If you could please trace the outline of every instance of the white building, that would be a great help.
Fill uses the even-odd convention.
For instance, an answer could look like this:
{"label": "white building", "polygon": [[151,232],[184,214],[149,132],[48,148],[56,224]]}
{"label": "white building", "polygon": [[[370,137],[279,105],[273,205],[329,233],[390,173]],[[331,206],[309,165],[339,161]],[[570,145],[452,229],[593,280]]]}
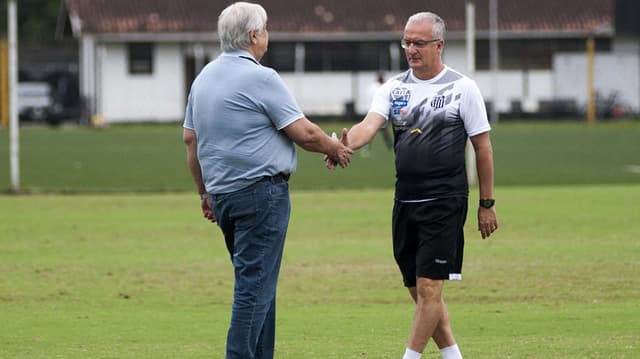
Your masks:
{"label": "white building", "polygon": [[[585,46],[588,37],[595,38],[597,56],[606,56],[619,47],[632,56],[620,66],[629,67],[636,81],[620,91],[623,99],[638,110],[640,82],[638,78],[638,42],[636,34],[617,41],[614,21],[617,3],[637,8],[633,1],[597,0],[499,0],[498,16],[499,40],[499,72],[490,72],[488,0],[424,0],[302,1],[267,0],[259,1],[269,13],[270,48],[262,63],[276,68],[292,90],[304,112],[310,116],[342,116],[355,106],[355,113],[365,113],[368,105],[367,87],[373,82],[378,71],[390,75],[407,68],[399,42],[406,19],[415,12],[428,10],[439,14],[446,20],[448,28],[444,58],[446,64],[464,73],[472,72],[486,100],[502,112],[537,112],[541,104],[552,102],[559,98],[572,100],[577,106],[584,106],[587,91]],[[79,40],[80,88],[92,114],[100,114],[107,122],[154,121],[176,121],[182,118],[190,83],[200,69],[220,52],[216,34],[217,16],[229,2],[205,0],[64,0],[61,9],[59,35],[70,34]],[[465,35],[465,11],[468,1],[475,4],[476,48],[474,65],[468,65]],[[615,80],[596,78],[595,83],[617,88]],[[596,60],[597,73],[610,62]],[[621,81],[630,83],[628,76]]]}

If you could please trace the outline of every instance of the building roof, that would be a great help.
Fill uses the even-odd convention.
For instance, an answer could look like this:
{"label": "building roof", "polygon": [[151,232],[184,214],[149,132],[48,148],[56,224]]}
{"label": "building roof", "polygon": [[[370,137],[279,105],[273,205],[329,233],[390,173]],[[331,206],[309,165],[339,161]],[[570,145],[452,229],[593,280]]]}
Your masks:
{"label": "building roof", "polygon": [[[261,0],[260,4],[266,9],[269,17],[269,32],[274,33],[285,33],[298,34],[302,33],[331,34],[373,32],[397,33],[402,31],[405,21],[411,14],[421,11],[432,11],[443,17],[450,32],[465,31],[465,0],[297,0]],[[68,17],[74,36],[85,34],[153,33],[184,32],[195,33],[216,31],[218,14],[232,1],[196,0],[64,0],[61,16]],[[503,33],[528,33],[532,32],[613,34],[614,24],[615,0],[499,0],[499,30]],[[489,29],[489,0],[474,0],[476,11],[476,29],[481,32]]]}

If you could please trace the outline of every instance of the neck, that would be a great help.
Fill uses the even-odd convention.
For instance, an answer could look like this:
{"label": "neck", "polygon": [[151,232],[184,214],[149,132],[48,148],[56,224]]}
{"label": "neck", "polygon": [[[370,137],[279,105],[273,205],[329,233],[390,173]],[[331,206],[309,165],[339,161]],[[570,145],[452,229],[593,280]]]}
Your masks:
{"label": "neck", "polygon": [[256,61],[260,61],[261,57],[260,55],[259,57],[259,51],[258,53],[257,49],[252,46],[250,46],[245,50],[250,53],[255,60],[256,58]]}
{"label": "neck", "polygon": [[412,72],[415,77],[421,80],[429,80],[433,78],[439,74],[444,68],[445,67],[443,63],[441,63],[429,69],[424,69],[420,70],[416,69],[412,69]]}

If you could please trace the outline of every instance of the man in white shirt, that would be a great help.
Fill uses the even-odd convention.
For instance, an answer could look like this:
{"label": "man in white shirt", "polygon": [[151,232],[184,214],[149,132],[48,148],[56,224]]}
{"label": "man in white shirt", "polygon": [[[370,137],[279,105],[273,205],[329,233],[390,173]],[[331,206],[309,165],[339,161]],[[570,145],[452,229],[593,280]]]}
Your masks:
{"label": "man in white shirt", "polygon": [[[403,359],[419,359],[429,339],[433,338],[444,359],[460,359],[462,356],[452,332],[447,309],[442,296],[444,280],[461,280],[464,240],[463,227],[467,216],[468,188],[465,165],[465,145],[469,137],[475,150],[479,181],[480,201],[478,209],[478,228],[483,239],[491,235],[498,227],[494,204],[493,167],[492,147],[489,135],[490,127],[483,99],[475,82],[443,64],[441,56],[444,48],[445,23],[437,14],[422,12],[408,18],[401,41],[410,69],[388,80],[377,92],[366,117],[359,123],[354,125],[342,141],[353,149],[358,149],[371,141],[378,130],[388,122],[393,126],[396,161],[396,185],[392,227],[394,256],[402,274],[404,283],[416,304],[412,328]],[[328,168],[335,168],[335,162],[327,158]]]}

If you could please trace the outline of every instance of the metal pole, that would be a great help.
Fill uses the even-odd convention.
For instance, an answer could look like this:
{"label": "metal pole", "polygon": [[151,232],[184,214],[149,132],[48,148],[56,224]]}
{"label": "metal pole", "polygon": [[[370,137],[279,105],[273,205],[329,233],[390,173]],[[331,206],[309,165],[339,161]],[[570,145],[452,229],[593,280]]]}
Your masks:
{"label": "metal pole", "polygon": [[[467,66],[467,73],[470,78],[473,78],[475,71],[475,6],[472,0],[466,0],[466,44]],[[475,151],[469,139],[467,142],[467,154],[466,158],[467,170],[467,180],[470,185],[475,185],[477,181],[477,175]]]}
{"label": "metal pole", "polygon": [[0,123],[3,128],[9,128],[9,93],[8,66],[8,44],[6,39],[1,39],[0,42],[0,113]]}
{"label": "metal pole", "polygon": [[467,70],[469,78],[475,75],[475,11],[475,6],[472,0],[466,0],[466,44]]}
{"label": "metal pole", "polygon": [[10,123],[10,155],[11,181],[12,191],[17,193],[20,189],[19,172],[19,128],[17,92],[17,79],[18,67],[17,44],[17,8],[15,0],[9,0],[8,5],[8,24],[9,46],[9,88],[10,92],[9,97]]}
{"label": "metal pole", "polygon": [[498,0],[490,0],[489,7],[489,11],[490,29],[489,33],[490,37],[490,51],[492,94],[492,104],[490,117],[492,122],[498,122],[499,118],[497,109],[497,105],[499,94],[498,77],[499,65],[498,32]]}
{"label": "metal pole", "polygon": [[594,78],[594,61],[595,45],[595,41],[593,36],[589,36],[586,42],[587,54],[587,86],[588,94],[587,117],[587,122],[591,125],[595,123],[596,119],[596,103],[595,99]]}
{"label": "metal pole", "polygon": [[391,66],[390,67],[391,72],[396,73],[394,72],[399,72],[401,67],[401,55],[397,43],[393,42],[389,44],[389,50]]}

